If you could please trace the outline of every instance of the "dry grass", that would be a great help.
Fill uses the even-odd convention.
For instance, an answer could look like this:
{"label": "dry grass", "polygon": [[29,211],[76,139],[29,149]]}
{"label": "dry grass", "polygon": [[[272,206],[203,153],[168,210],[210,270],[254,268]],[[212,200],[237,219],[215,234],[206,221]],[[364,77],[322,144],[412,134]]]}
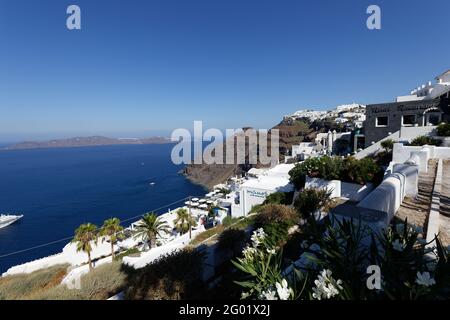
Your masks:
{"label": "dry grass", "polygon": [[121,262],[114,262],[102,265],[96,268],[81,278],[81,289],[69,289],[63,285],[59,285],[48,290],[40,291],[29,297],[30,299],[37,300],[105,300],[122,290],[125,285],[125,275],[121,270]]}
{"label": "dry grass", "polygon": [[8,277],[0,279],[0,299],[15,300],[104,300],[117,293],[123,289],[125,285],[125,275],[121,270],[121,262],[115,262],[103,265],[96,268],[81,278],[81,289],[68,289],[65,285],[61,285],[60,282],[66,274],[67,266],[57,266],[27,274]]}
{"label": "dry grass", "polygon": [[58,265],[43,270],[39,270],[29,274],[14,275],[0,278],[0,300],[9,300],[26,299],[31,295],[51,289],[59,284],[59,283],[66,274],[68,265]]}

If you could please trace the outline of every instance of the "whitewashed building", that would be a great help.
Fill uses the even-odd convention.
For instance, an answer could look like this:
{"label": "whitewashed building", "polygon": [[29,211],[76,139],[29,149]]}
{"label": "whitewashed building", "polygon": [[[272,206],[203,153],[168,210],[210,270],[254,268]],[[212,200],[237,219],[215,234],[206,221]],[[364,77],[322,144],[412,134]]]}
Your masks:
{"label": "whitewashed building", "polygon": [[238,196],[231,208],[233,217],[246,216],[251,210],[255,206],[263,203],[267,196],[275,192],[290,192],[295,190],[289,180],[289,171],[296,165],[292,164],[280,164],[259,175],[258,178],[251,178],[242,184],[239,191]]}

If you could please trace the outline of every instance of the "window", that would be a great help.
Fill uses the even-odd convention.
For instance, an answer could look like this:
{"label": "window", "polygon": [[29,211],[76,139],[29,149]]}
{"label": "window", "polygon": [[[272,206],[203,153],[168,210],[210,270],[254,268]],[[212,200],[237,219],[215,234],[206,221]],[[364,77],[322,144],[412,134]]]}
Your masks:
{"label": "window", "polygon": [[382,117],[377,117],[376,120],[376,127],[387,127],[388,125],[388,117],[386,116],[380,116]]}
{"label": "window", "polygon": [[403,115],[402,118],[402,126],[414,126],[416,123],[416,116],[414,115]]}

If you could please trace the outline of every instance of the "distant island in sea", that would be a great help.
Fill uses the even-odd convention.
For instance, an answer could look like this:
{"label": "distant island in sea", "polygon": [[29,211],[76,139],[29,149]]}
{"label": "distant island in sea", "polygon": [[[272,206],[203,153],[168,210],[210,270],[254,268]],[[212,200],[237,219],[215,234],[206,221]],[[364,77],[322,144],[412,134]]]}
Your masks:
{"label": "distant island in sea", "polygon": [[158,144],[171,143],[172,141],[167,137],[134,138],[110,138],[102,136],[91,136],[87,137],[76,137],[64,139],[57,139],[45,141],[26,141],[14,144],[1,148],[0,150],[14,150],[29,149],[52,148],[77,147],[94,146],[119,145],[131,145],[154,144]]}

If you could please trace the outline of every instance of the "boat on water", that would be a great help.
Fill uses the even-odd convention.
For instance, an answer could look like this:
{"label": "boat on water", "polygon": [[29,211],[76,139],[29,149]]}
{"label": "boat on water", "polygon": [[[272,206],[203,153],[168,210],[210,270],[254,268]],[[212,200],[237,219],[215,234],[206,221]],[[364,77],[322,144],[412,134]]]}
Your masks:
{"label": "boat on water", "polygon": [[0,217],[0,229],[5,227],[15,222],[23,217],[23,215],[7,215],[1,214]]}

